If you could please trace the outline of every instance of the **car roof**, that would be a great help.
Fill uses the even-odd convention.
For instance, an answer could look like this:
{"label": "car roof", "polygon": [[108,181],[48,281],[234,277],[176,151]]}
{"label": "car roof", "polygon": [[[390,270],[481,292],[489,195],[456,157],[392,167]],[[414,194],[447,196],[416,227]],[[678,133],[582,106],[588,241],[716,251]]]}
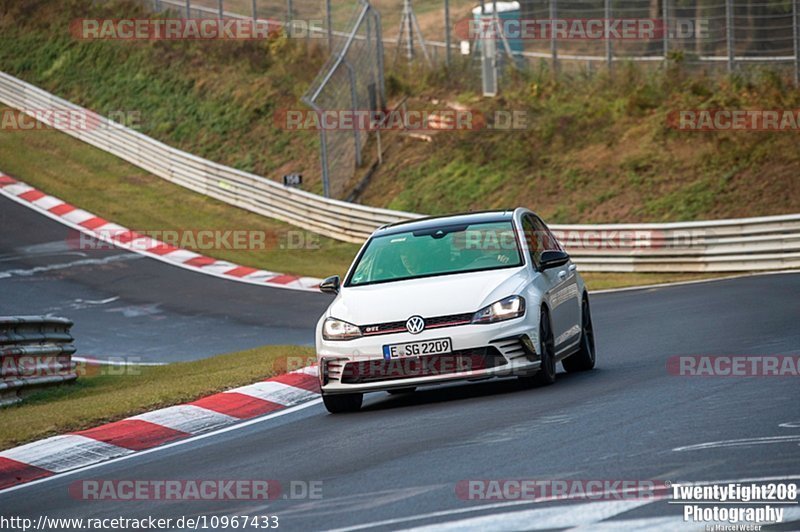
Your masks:
{"label": "car roof", "polygon": [[451,225],[485,223],[507,221],[512,221],[514,210],[510,209],[508,210],[497,210],[455,214],[429,217],[389,224],[381,227],[373,233],[373,236],[379,236],[395,234],[405,232],[431,229]]}

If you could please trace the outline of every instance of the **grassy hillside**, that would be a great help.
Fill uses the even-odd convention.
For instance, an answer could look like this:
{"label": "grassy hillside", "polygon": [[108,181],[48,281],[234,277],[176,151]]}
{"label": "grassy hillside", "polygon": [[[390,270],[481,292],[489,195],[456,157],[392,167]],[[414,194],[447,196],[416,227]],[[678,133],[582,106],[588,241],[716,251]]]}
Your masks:
{"label": "grassy hillside", "polygon": [[230,42],[214,41],[78,41],[69,34],[69,22],[78,18],[132,18],[149,16],[144,3],[132,0],[103,2],[84,0],[15,0],[0,3],[0,69],[105,115],[119,111],[139,113],[139,131],[199,155],[245,170],[274,177],[290,172],[302,172],[313,184],[319,173],[317,152],[318,136],[312,132],[287,132],[274,127],[273,116],[276,110],[300,106],[299,99],[325,60],[326,54],[312,42],[310,46],[279,36],[267,40]]}
{"label": "grassy hillside", "polygon": [[[527,73],[507,73],[501,97],[487,100],[474,93],[476,73],[463,63],[446,70],[408,72],[400,66],[387,74],[387,86],[394,101],[407,94],[410,108],[440,107],[454,101],[490,114],[497,110],[527,112],[528,128],[512,131],[439,132],[429,144],[394,132],[385,137],[386,161],[357,199],[366,204],[430,213],[525,205],[537,210],[551,222],[608,222],[684,220],[800,212],[800,137],[795,133],[754,132],[690,133],[668,129],[665,116],[676,109],[761,108],[800,108],[800,92],[774,73],[753,71],[733,77],[689,75],[676,60],[669,69],[647,71],[631,65],[617,65],[612,75],[564,74],[556,83],[545,66]],[[320,191],[316,132],[287,132],[274,127],[273,114],[279,109],[304,107],[298,100],[323,63],[326,52],[316,44],[277,37],[263,42],[80,42],[69,36],[68,22],[77,17],[145,16],[141,3],[128,1],[94,3],[87,0],[19,0],[0,2],[0,69],[103,113],[121,109],[140,112],[142,132],[208,158],[276,179],[288,171],[303,172],[310,190]]]}
{"label": "grassy hillside", "polygon": [[800,105],[800,92],[776,74],[759,70],[732,78],[688,74],[678,62],[666,70],[646,71],[631,65],[619,65],[612,76],[568,74],[555,83],[545,69],[525,75],[510,75],[503,85],[505,92],[494,101],[481,98],[435,72],[413,86],[401,86],[420,102],[449,96],[450,100],[491,115],[495,109],[523,112],[528,117],[528,129],[507,131],[436,132],[431,143],[404,138],[390,147],[389,165],[382,167],[360,199],[366,203],[419,212],[433,212],[526,204],[554,222],[670,221],[800,212],[800,137],[797,132],[686,132],[668,128],[666,118],[670,111],[692,109],[797,109]]}

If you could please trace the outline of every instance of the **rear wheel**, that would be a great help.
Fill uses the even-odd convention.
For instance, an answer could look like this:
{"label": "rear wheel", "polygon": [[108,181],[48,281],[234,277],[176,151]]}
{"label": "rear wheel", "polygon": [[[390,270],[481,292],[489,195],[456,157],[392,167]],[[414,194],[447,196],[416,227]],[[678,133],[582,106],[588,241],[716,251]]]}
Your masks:
{"label": "rear wheel", "polygon": [[417,387],[405,387],[403,388],[399,388],[388,390],[386,391],[391,395],[399,395],[411,393],[415,391]]}
{"label": "rear wheel", "polygon": [[579,351],[571,355],[562,361],[562,365],[567,372],[578,372],[590,370],[595,366],[596,355],[595,348],[593,328],[588,298],[584,297],[582,304],[582,325],[580,347]]}
{"label": "rear wheel", "polygon": [[542,308],[540,316],[540,324],[539,331],[540,339],[541,363],[539,371],[532,376],[519,377],[526,385],[539,386],[546,386],[552,384],[556,378],[556,367],[554,341],[552,331],[549,315],[545,308]]}
{"label": "rear wheel", "polygon": [[363,393],[357,393],[355,394],[348,394],[326,395],[322,396],[325,407],[331,413],[341,413],[358,411],[361,407],[363,400]]}

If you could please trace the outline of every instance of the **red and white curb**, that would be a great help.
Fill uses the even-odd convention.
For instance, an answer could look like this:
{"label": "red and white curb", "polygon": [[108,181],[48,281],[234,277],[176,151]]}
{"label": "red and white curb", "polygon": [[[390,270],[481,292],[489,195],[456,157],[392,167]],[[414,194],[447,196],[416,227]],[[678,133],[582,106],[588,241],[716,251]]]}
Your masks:
{"label": "red and white curb", "polygon": [[0,194],[37,211],[65,225],[99,240],[136,253],[187,269],[226,279],[254,284],[299,290],[317,291],[320,279],[290,275],[262,270],[208,257],[185,249],[178,248],[127,229],[40,191],[33,187],[0,172]]}
{"label": "red and white curb", "polygon": [[0,490],[24,483],[127,455],[200,434],[307,402],[319,397],[319,380],[316,366],[310,366],[303,369],[202,398],[192,402],[149,412],[90,429],[44,439],[0,452]]}

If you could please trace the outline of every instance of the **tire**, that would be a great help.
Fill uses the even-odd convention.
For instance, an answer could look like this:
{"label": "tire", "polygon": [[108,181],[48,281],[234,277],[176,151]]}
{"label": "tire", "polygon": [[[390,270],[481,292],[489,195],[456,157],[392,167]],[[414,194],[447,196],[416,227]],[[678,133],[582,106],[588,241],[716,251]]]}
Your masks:
{"label": "tire", "polygon": [[539,371],[535,374],[531,376],[524,376],[519,378],[527,385],[538,387],[546,386],[554,383],[556,378],[556,368],[554,343],[552,327],[547,310],[543,307],[540,314],[540,323],[539,330],[541,350],[541,365]]}
{"label": "tire", "polygon": [[579,351],[562,360],[562,364],[565,370],[570,373],[586,371],[593,369],[595,365],[596,355],[593,328],[589,303],[588,298],[584,297],[582,304],[582,318],[580,348]]}
{"label": "tire", "polygon": [[339,413],[354,412],[358,411],[361,407],[363,399],[363,393],[355,393],[353,394],[324,395],[322,396],[325,407],[328,411],[333,414]]}
{"label": "tire", "polygon": [[412,387],[408,387],[392,389],[386,391],[391,395],[401,395],[411,393],[415,391],[417,387],[413,386]]}

